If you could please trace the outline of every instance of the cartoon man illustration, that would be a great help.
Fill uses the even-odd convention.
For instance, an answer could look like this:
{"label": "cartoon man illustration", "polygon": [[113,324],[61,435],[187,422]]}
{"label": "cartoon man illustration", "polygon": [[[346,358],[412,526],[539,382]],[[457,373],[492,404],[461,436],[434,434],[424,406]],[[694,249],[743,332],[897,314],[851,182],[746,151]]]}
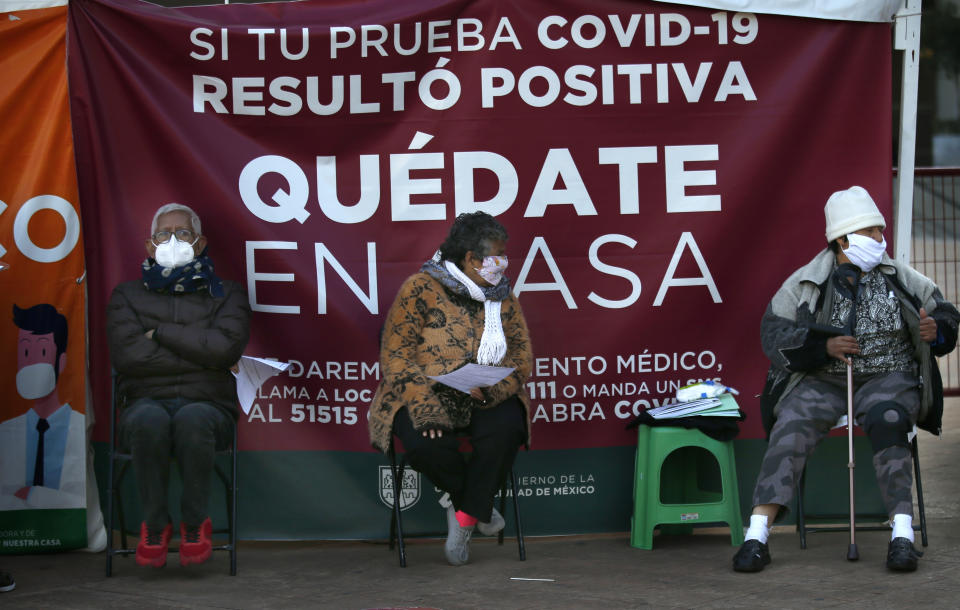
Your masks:
{"label": "cartoon man illustration", "polygon": [[16,385],[18,394],[33,404],[23,414],[0,423],[0,509],[35,508],[81,508],[85,506],[86,468],[84,445],[85,416],[60,401],[56,386],[67,362],[66,353],[68,333],[67,319],[50,304],[39,304],[25,309],[13,305],[13,321],[18,328]]}

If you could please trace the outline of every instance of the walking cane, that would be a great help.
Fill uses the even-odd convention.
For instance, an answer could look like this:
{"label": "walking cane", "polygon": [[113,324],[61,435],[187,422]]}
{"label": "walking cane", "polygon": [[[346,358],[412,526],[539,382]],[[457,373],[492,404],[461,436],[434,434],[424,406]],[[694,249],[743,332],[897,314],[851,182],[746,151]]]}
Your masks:
{"label": "walking cane", "polygon": [[853,430],[854,421],[853,392],[853,371],[852,364],[847,362],[847,410],[849,489],[849,505],[850,539],[847,555],[848,561],[855,561],[859,559],[859,555],[855,538],[855,478],[854,474],[855,464]]}
{"label": "walking cane", "polygon": [[[848,561],[855,561],[859,559],[859,555],[855,537],[855,465],[853,432],[854,420],[853,389],[853,373],[852,362],[847,362],[847,409],[849,493],[849,516],[850,538],[847,555]],[[837,267],[836,274],[838,290],[851,299],[852,303],[846,330],[850,336],[854,335],[856,323],[856,301],[859,287],[860,269],[848,262]]]}

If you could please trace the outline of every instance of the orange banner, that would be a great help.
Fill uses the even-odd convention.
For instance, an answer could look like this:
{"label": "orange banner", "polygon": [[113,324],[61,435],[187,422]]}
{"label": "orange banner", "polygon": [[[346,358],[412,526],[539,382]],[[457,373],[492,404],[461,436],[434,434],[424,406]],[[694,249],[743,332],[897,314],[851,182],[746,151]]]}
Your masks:
{"label": "orange banner", "polygon": [[62,518],[29,509],[84,509],[86,505],[86,383],[85,268],[65,68],[66,7],[5,13],[0,18],[0,116],[4,117],[0,138],[0,311],[0,352],[4,365],[0,377],[0,474],[0,552],[18,552],[87,546],[82,511],[71,511]]}

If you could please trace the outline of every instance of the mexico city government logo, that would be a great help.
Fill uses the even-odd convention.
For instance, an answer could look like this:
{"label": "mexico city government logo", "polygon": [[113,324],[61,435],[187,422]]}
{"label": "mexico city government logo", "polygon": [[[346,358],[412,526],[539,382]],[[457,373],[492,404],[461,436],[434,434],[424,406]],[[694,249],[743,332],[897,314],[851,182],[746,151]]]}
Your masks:
{"label": "mexico city government logo", "polygon": [[[409,468],[404,468],[400,488],[400,509],[405,510],[415,505],[420,498],[421,492],[420,473]],[[379,466],[379,497],[386,506],[393,508],[394,504],[394,492],[393,477],[390,466]]]}

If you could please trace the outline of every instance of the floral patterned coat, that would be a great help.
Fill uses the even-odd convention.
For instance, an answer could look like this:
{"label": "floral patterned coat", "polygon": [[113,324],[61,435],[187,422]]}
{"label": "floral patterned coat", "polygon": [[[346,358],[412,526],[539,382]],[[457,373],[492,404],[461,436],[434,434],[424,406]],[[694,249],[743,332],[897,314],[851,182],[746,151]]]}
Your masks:
{"label": "floral patterned coat", "polygon": [[507,378],[485,389],[486,402],[476,400],[469,395],[435,382],[427,377],[448,373],[470,362],[474,362],[484,327],[484,303],[452,292],[427,273],[419,272],[405,281],[387,315],[381,337],[380,365],[382,378],[369,409],[369,432],[372,445],[383,452],[388,451],[394,416],[401,408],[407,407],[416,430],[440,429],[449,431],[464,427],[469,423],[472,410],[495,406],[516,394],[525,407],[527,420],[527,443],[529,443],[530,417],[529,401],[524,385],[531,372],[533,358],[527,326],[517,298],[511,292],[501,303],[501,320],[508,350],[500,365],[515,368]]}

